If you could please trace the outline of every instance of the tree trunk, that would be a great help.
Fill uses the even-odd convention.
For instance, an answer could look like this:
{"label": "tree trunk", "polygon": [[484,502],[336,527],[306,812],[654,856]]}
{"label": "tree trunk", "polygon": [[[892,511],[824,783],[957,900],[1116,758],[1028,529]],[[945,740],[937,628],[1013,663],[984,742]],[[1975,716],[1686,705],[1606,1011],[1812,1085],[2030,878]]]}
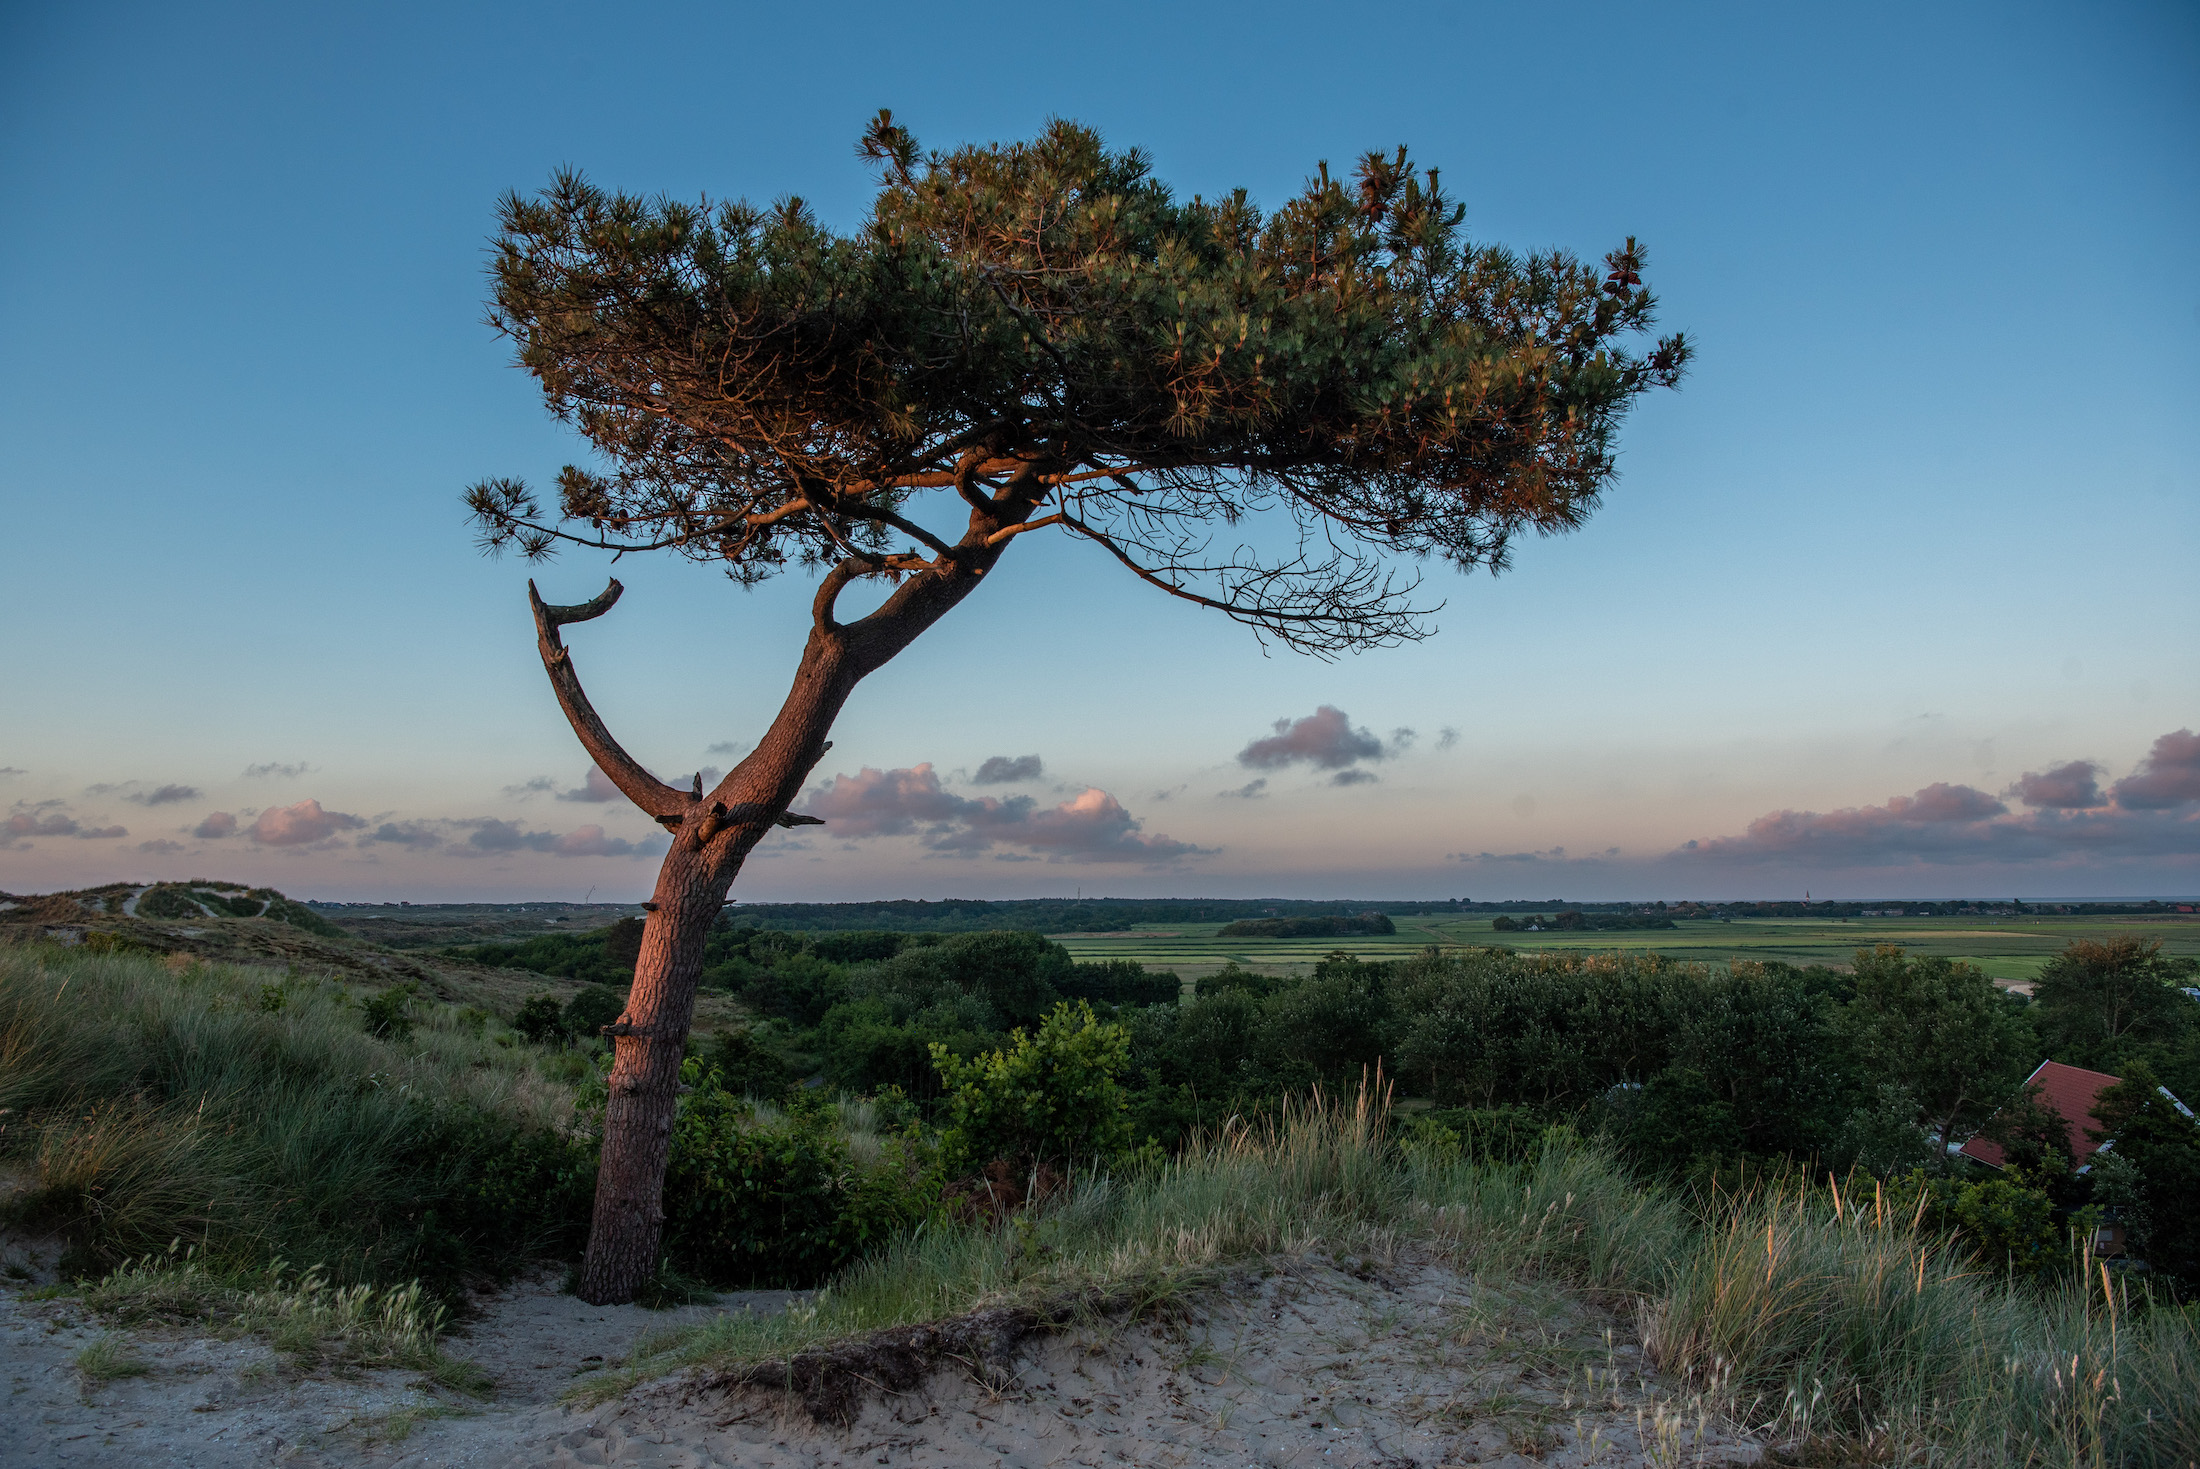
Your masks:
{"label": "tree trunk", "polygon": [[830,616],[837,593],[852,577],[845,567],[829,574],[816,599],[815,624],[788,696],[763,739],[707,797],[672,791],[620,750],[588,705],[555,632],[558,624],[601,614],[616,598],[616,587],[584,608],[546,608],[535,598],[545,663],[573,727],[605,773],[665,826],[678,826],[659,873],[625,1012],[608,1031],[615,1044],[591,1232],[575,1294],[592,1305],[632,1301],[654,1273],[662,1240],[663,1192],[684,1047],[691,1025],[707,939],[746,856],[784,815],[828,746],[830,726],[857,683],[900,651],[972,590],[1000,553],[983,539],[999,522],[976,517],[961,564],[905,580],[876,612],[845,628]]}

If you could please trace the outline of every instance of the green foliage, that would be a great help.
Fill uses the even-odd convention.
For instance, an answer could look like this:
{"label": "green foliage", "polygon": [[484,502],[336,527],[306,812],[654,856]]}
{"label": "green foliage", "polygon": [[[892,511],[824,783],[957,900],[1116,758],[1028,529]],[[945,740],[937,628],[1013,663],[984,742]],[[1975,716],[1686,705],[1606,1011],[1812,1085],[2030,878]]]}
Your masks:
{"label": "green foliage", "polygon": [[2126,935],[2113,935],[2103,940],[2074,940],[2045,964],[2035,985],[2032,1020],[2046,1055],[2052,1060],[2118,1075],[2141,1063],[2179,1094],[2200,1092],[2200,1007],[2179,991],[2199,983],[2200,962],[2164,955],[2160,941],[2144,942]]}
{"label": "green foliage", "polygon": [[527,999],[513,1017],[512,1027],[529,1041],[538,1044],[553,1043],[565,1036],[562,1008],[554,995],[542,994]]}
{"label": "green foliage", "polygon": [[[835,564],[873,575],[913,493],[944,490],[959,455],[979,477],[1081,472],[1066,533],[1151,550],[1161,543],[1145,526],[1277,510],[1324,549],[1205,570],[1229,613],[1288,645],[1322,651],[1419,635],[1419,612],[1374,564],[1384,555],[1441,556],[1464,568],[1503,565],[1513,536],[1578,526],[1615,473],[1614,434],[1629,404],[1652,387],[1677,383],[1690,352],[1679,336],[1643,345],[1656,312],[1632,238],[1595,268],[1557,251],[1525,257],[1462,237],[1463,211],[1405,153],[1363,156],[1349,184],[1322,165],[1304,192],[1267,216],[1243,193],[1177,200],[1137,151],[1110,152],[1091,129],[1056,121],[1034,140],[927,155],[883,112],[863,143],[881,184],[864,228],[836,235],[797,199],[766,209],[609,194],[566,171],[540,196],[502,201],[492,314],[558,416],[592,440],[609,471],[565,468],[555,517],[518,481],[482,481],[466,497],[487,546],[546,556],[562,537],[599,540],[604,529],[710,560],[750,584],[794,561]],[[1037,478],[995,504],[1020,524],[1055,480]],[[919,590],[970,570],[951,554],[917,572]],[[973,541],[988,566],[1006,543]]]}
{"label": "green foliage", "polygon": [[1078,1166],[1104,1162],[1128,1147],[1127,1096],[1119,1079],[1129,1059],[1130,1037],[1121,1026],[1099,1021],[1085,1001],[1073,1007],[1065,1001],[1046,1016],[1034,1034],[1017,1029],[1008,1048],[965,1060],[936,1043],[930,1053],[945,1090],[941,1143],[942,1158],[950,1173],[958,1176],[999,1158],[1021,1163]]}
{"label": "green foliage", "polygon": [[1255,937],[1280,938],[1337,937],[1392,934],[1397,930],[1393,921],[1381,912],[1371,912],[1354,915],[1317,915],[1302,917],[1268,917],[1233,921],[1218,931],[1217,938],[1242,938]]}
{"label": "green foliage", "polygon": [[2023,1071],[2032,1044],[2019,1014],[1978,968],[1940,957],[1907,957],[1899,947],[1884,945],[1855,955],[1855,999],[1842,1011],[1842,1030],[1860,1075],[1868,1082],[1895,1085],[1918,1103],[1921,1124],[1940,1138],[1958,1138],[1982,1123],[2004,1101]]}
{"label": "green foliage", "polygon": [[683,1099],[675,1122],[665,1192],[665,1257],[681,1272],[717,1286],[748,1287],[806,1287],[917,1222],[933,1197],[922,1149],[904,1139],[887,1143],[871,1167],[857,1167],[846,1141],[829,1129],[824,1112],[796,1113],[777,1123],[764,1123],[748,1102],[726,1088],[720,1075],[692,1058],[683,1065],[683,1080],[694,1089]]}
{"label": "green foliage", "polygon": [[2182,1281],[2189,1290],[2200,1291],[2200,1154],[2200,1125],[2172,1104],[2149,1069],[2142,1064],[2132,1066],[2120,1083],[2103,1094],[2094,1108],[2100,1133],[2113,1142],[2115,1200],[2130,1206],[2123,1221],[2130,1233],[2133,1250],[2156,1270]]}
{"label": "green foliage", "polygon": [[566,1035],[578,1038],[592,1038],[600,1034],[603,1028],[616,1022],[625,1009],[626,997],[623,991],[609,986],[592,984],[575,994],[565,1005],[560,1015],[560,1023]]}
{"label": "green foliage", "polygon": [[703,1052],[705,1066],[719,1075],[725,1088],[734,1094],[769,1099],[784,1093],[793,1079],[785,1061],[778,1053],[761,1042],[753,1029],[744,1026],[722,1028],[713,1034]]}
{"label": "green foliage", "polygon": [[385,989],[363,1000],[360,1005],[363,1022],[368,1033],[378,1038],[398,1042],[409,1040],[414,1026],[411,1013],[413,999],[418,992],[418,984],[408,981]]}
{"label": "green foliage", "polygon": [[[2064,1214],[2044,1191],[2007,1176],[1973,1180],[1931,1176],[1919,1169],[1886,1184],[1884,1208],[1898,1219],[1918,1219],[1924,1227],[1954,1236],[1983,1263],[2017,1277],[2037,1281],[2070,1273],[2073,1260],[2073,1240]],[[2089,1220],[2081,1220],[2080,1233],[2089,1232]]]}
{"label": "green foliage", "polygon": [[624,954],[624,964],[608,950],[615,925],[576,934],[546,934],[520,941],[477,944],[445,950],[448,955],[490,966],[523,969],[551,976],[573,979],[593,984],[622,987],[631,984],[634,958],[632,951]]}
{"label": "green foliage", "polygon": [[1124,1006],[1170,1004],[1179,999],[1183,986],[1174,971],[1152,972],[1131,960],[1111,960],[1074,964],[1068,974],[1056,976],[1052,981],[1064,999],[1081,999]]}

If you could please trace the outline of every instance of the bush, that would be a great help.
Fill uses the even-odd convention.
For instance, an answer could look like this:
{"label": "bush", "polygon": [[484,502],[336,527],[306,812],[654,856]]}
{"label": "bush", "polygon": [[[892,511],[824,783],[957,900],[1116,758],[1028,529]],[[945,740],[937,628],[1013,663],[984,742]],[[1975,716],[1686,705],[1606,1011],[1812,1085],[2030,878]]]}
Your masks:
{"label": "bush", "polygon": [[1129,1059],[1130,1036],[1121,1026],[1098,1021],[1087,1002],[1062,1003],[1046,1016],[1035,1035],[1017,1029],[1009,1047],[967,1061],[934,1044],[931,1058],[942,1079],[946,1102],[941,1139],[942,1159],[953,1177],[998,1159],[1061,1166],[1100,1162],[1121,1153],[1130,1143],[1126,1093],[1119,1079]]}
{"label": "bush", "polygon": [[411,1002],[418,989],[417,984],[409,981],[381,991],[361,1002],[362,1019],[369,1034],[381,1039],[402,1042],[409,1039],[412,1033]]}
{"label": "bush", "polygon": [[674,1126],[666,1185],[665,1259],[679,1272],[721,1287],[807,1287],[920,1219],[932,1192],[921,1152],[904,1139],[886,1145],[871,1168],[858,1167],[847,1142],[829,1130],[825,1109],[806,1110],[770,1126],[759,1120],[752,1105],[726,1088],[720,1075],[692,1058],[683,1065],[683,1080],[695,1089],[683,1100]]}
{"label": "bush", "polygon": [[565,1033],[580,1039],[598,1036],[604,1027],[616,1022],[625,1009],[626,999],[624,992],[605,985],[595,984],[584,988],[565,1005],[560,1018]]}
{"label": "bush", "polygon": [[562,1040],[566,1034],[561,1006],[554,995],[543,994],[529,998],[514,1016],[512,1027],[531,1043],[542,1044]]}
{"label": "bush", "polygon": [[733,1094],[772,1099],[784,1092],[792,1080],[787,1064],[774,1052],[759,1041],[754,1031],[747,1027],[730,1027],[715,1032],[704,1051],[704,1065],[720,1075],[724,1087]]}

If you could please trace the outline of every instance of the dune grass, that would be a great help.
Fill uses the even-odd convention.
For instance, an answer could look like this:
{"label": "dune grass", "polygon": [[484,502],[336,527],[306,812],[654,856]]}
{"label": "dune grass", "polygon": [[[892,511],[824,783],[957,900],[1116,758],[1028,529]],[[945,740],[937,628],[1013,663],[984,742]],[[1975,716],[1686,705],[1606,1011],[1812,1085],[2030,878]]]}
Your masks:
{"label": "dune grass", "polygon": [[[1773,1179],[1722,1194],[1691,1194],[1639,1181],[1602,1147],[1555,1131],[1524,1161],[1400,1146],[1372,1087],[1347,1103],[1318,1096],[1198,1138],[1175,1158],[1083,1177],[1055,1202],[992,1227],[936,1218],[848,1268],[785,1316],[739,1316],[659,1337],[586,1390],[599,1397],[685,1367],[739,1371],[886,1329],[1009,1305],[1058,1321],[1163,1309],[1229,1272],[1311,1255],[1352,1263],[1425,1250],[1494,1285],[1532,1278],[1588,1295],[1636,1319],[1648,1354],[1678,1398],[1746,1426],[1805,1463],[2187,1467],[2200,1461],[2200,1318],[2085,1260],[2050,1291],[2007,1281],[1869,1198]],[[21,949],[0,955],[0,1156],[30,1182],[10,1211],[67,1228],[101,1269],[82,1297],[111,1320],[190,1319],[267,1334],[301,1360],[439,1370],[440,1311],[415,1280],[530,1249],[525,1233],[544,1201],[527,1196],[465,1237],[423,1222],[532,1139],[555,1136],[571,1111],[573,1057],[502,1044],[495,1030],[450,1007],[422,1006],[404,1042],[369,1036],[355,998],[333,985],[274,981],[266,971]],[[849,1103],[843,1123],[864,1132],[870,1114]],[[281,1259],[322,1262],[294,1274]]]}
{"label": "dune grass", "polygon": [[2200,1322],[2191,1310],[2156,1304],[2089,1261],[2052,1294],[2008,1282],[1872,1204],[1770,1185],[1703,1199],[1640,1184],[1606,1150],[1558,1134],[1522,1163],[1436,1155],[1396,1146],[1384,1135],[1382,1109],[1364,1095],[1350,1106],[1314,1099],[1259,1125],[1232,1124],[1168,1162],[1117,1176],[1087,1175],[1055,1206],[993,1227],[932,1223],[838,1276],[806,1304],[781,1316],[733,1316],[660,1336],[582,1390],[597,1400],[682,1367],[738,1372],[878,1331],[1001,1306],[1024,1307],[1061,1322],[1088,1313],[1133,1316],[1173,1302],[1230,1270],[1313,1253],[1355,1265],[1410,1248],[1430,1251],[1483,1280],[1543,1279],[1634,1313],[1650,1356],[1676,1397],[1740,1424],[1809,1463],[1927,1463],[1957,1466],[2189,1466],[2200,1458]]}
{"label": "dune grass", "polygon": [[0,1155],[19,1180],[6,1212],[17,1225],[60,1231],[72,1241],[71,1269],[88,1274],[186,1244],[210,1270],[257,1272],[278,1258],[316,1262],[335,1285],[396,1285],[418,1277],[446,1281],[462,1270],[488,1274],[528,1252],[524,1228],[499,1241],[484,1235],[542,1213],[541,1199],[510,1200],[499,1219],[482,1183],[532,1146],[552,1146],[571,1111],[572,1086],[550,1070],[571,1061],[494,1035],[484,1016],[430,1003],[417,1006],[408,1035],[383,1039],[368,1034],[355,991],[269,971],[124,953],[85,956],[47,947],[0,948]]}

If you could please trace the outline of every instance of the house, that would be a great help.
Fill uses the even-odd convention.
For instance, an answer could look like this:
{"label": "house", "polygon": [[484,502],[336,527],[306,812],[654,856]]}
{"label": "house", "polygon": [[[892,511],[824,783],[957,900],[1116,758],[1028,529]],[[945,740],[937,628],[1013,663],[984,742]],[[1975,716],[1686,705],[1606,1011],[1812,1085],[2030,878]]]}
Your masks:
{"label": "house", "polygon": [[[2102,1093],[2121,1082],[2118,1077],[2046,1060],[2026,1079],[2025,1088],[2036,1092],[2042,1104],[2052,1107],[2065,1122],[2070,1154],[2075,1164],[2081,1167],[2101,1143],[2089,1129],[2092,1111]],[[2000,1145],[1982,1136],[1974,1136],[1958,1150],[1962,1155],[1998,1169],[2005,1165],[2004,1153]]]}
{"label": "house", "polygon": [[[2089,1170],[2092,1154],[2113,1148],[2114,1139],[2102,1139],[2091,1129],[2092,1113],[2102,1094],[2120,1083],[2120,1077],[2045,1060],[2027,1079],[2025,1087],[2035,1092],[2043,1104],[2053,1108],[2063,1121],[2071,1157],[2080,1175]],[[2000,1145],[1982,1136],[1974,1136],[1957,1150],[1961,1155],[2000,1170],[2006,1158]],[[2093,1247],[2096,1255],[2107,1256],[2123,1253],[2125,1232],[2120,1224],[2106,1222],[2097,1229]],[[2190,1120],[2194,1115],[2167,1087],[2159,1087],[2160,1094]]]}

